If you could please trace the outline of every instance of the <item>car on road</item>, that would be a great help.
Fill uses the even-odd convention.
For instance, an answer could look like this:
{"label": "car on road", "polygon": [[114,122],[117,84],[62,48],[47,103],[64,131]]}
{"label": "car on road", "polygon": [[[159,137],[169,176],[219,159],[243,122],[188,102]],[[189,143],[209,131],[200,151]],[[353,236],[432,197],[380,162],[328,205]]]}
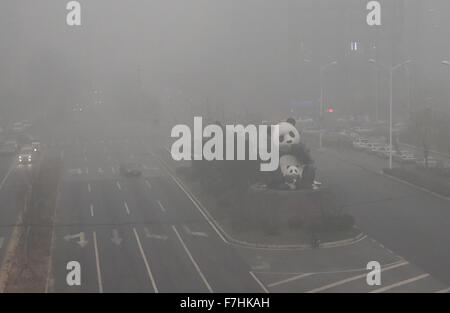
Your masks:
{"label": "car on road", "polygon": [[119,169],[120,175],[124,176],[125,177],[138,177],[142,175],[142,169],[140,165],[136,163],[132,163],[130,162],[128,163],[124,163],[120,164]]}
{"label": "car on road", "polygon": [[[382,147],[376,152],[376,155],[382,158],[389,158],[390,152],[390,146],[388,145],[386,145]],[[393,152],[394,154],[394,151]]]}
{"label": "car on road", "polygon": [[9,155],[17,153],[19,149],[19,147],[16,141],[10,140],[8,140],[1,144],[0,145],[0,155]]}
{"label": "car on road", "polygon": [[416,158],[412,153],[406,152],[407,153],[402,153],[394,155],[394,160],[400,163],[406,164],[415,163],[417,159]]}
{"label": "car on road", "polygon": [[34,152],[38,153],[39,151],[40,153],[41,147],[40,142],[37,141],[33,141],[31,144],[33,151]]}
{"label": "car on road", "polygon": [[378,152],[383,151],[386,149],[386,145],[381,143],[376,143],[372,145],[372,149],[369,152],[372,154],[378,155]]}
{"label": "car on road", "polygon": [[33,150],[31,146],[26,146],[21,149],[21,150],[18,157],[19,164],[32,164],[33,158]]}

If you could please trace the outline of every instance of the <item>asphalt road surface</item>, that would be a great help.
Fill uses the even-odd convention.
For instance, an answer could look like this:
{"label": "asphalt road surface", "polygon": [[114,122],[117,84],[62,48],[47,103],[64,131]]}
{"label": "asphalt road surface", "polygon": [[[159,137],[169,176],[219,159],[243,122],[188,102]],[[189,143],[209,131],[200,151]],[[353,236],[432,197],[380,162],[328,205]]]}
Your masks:
{"label": "asphalt road surface", "polygon": [[[401,231],[406,222],[399,223],[399,219],[411,220],[415,215],[398,216],[415,201],[417,210],[420,198],[423,206],[434,206],[434,210],[444,210],[444,203],[428,195],[417,196],[417,190],[399,184],[350,162],[344,164],[331,153],[319,155],[318,163],[330,184],[339,183],[340,191],[350,196],[346,200],[354,207],[346,209],[354,213],[362,230],[375,237],[365,236],[356,242],[328,249],[305,250],[257,249],[227,243],[172,178],[144,140],[101,140],[94,142],[61,143],[59,150],[64,166],[64,175],[58,194],[52,253],[52,264],[47,291],[52,292],[405,292],[429,292],[448,291],[448,284],[441,279],[444,268],[439,267],[447,260],[438,261],[431,255],[410,252],[427,243],[416,244],[415,240],[420,237],[420,230],[414,230],[415,238],[410,232],[421,220]],[[118,166],[123,161],[133,161],[144,165],[144,176],[139,178],[124,178],[119,175]],[[374,260],[382,265],[382,286],[370,286],[366,283],[367,263]],[[66,264],[71,261],[80,262],[82,273],[82,286],[68,286]],[[439,232],[438,227],[424,234],[425,238]],[[427,219],[436,219],[444,225],[444,221],[434,214]],[[424,266],[423,259],[427,260],[432,266]],[[356,187],[354,179],[363,183]],[[415,200],[404,200],[415,195]],[[386,207],[377,209],[381,202]]]}
{"label": "asphalt road surface", "polygon": [[19,222],[18,220],[19,216],[25,205],[26,194],[31,180],[31,168],[18,166],[16,160],[15,156],[1,156],[0,159],[0,265],[3,262],[7,248],[8,243],[15,225]]}
{"label": "asphalt road surface", "polygon": [[429,193],[390,179],[381,174],[381,169],[388,166],[386,161],[365,153],[351,150],[346,151],[332,149],[328,149],[322,152],[316,152],[317,164],[323,181],[330,185],[340,197],[345,210],[355,217],[359,226],[369,235],[430,273],[441,279],[445,284],[450,284],[450,247],[446,244],[450,235],[450,201],[439,198]]}

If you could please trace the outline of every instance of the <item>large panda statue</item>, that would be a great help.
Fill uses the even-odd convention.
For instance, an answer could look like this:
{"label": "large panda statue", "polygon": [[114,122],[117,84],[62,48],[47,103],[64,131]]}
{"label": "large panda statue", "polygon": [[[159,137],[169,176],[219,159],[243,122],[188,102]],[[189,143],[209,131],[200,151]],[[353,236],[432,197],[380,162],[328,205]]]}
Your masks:
{"label": "large panda statue", "polygon": [[276,189],[287,190],[295,190],[303,188],[312,188],[315,177],[315,169],[313,165],[313,161],[308,150],[302,142],[301,144],[301,137],[299,132],[295,126],[295,121],[292,117],[283,122],[279,123],[279,140],[280,162],[278,170],[269,184],[269,187]]}

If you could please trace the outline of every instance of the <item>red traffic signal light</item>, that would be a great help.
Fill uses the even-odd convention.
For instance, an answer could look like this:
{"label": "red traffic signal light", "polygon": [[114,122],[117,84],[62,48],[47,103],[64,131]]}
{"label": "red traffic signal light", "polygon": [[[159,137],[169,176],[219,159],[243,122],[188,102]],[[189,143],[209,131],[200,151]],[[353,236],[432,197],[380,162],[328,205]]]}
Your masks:
{"label": "red traffic signal light", "polygon": [[328,113],[334,113],[334,109],[330,108],[328,109]]}

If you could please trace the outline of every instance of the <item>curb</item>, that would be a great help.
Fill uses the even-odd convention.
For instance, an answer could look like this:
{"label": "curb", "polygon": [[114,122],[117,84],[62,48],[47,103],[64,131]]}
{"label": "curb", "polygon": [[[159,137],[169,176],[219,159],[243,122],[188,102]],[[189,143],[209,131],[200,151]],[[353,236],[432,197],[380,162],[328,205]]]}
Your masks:
{"label": "curb", "polygon": [[387,177],[395,181],[402,183],[411,187],[430,194],[434,196],[443,200],[450,201],[450,198],[442,195],[440,194],[418,185],[412,183],[407,181],[391,175],[386,173],[382,170],[381,173],[382,175]]}
{"label": "curb", "polygon": [[[182,181],[181,179],[175,176],[170,166],[165,163],[161,158],[157,157],[164,166],[169,175],[180,188],[197,207],[205,218],[223,241],[228,244],[231,244],[242,248],[266,250],[286,250],[290,251],[309,250],[313,249],[310,244],[288,245],[265,244],[259,243],[253,243],[237,239],[228,234],[223,228],[212,216],[202,203],[197,198]],[[355,244],[367,238],[367,236],[361,232],[361,233],[354,237],[338,241],[321,243],[320,248],[335,248]]]}

